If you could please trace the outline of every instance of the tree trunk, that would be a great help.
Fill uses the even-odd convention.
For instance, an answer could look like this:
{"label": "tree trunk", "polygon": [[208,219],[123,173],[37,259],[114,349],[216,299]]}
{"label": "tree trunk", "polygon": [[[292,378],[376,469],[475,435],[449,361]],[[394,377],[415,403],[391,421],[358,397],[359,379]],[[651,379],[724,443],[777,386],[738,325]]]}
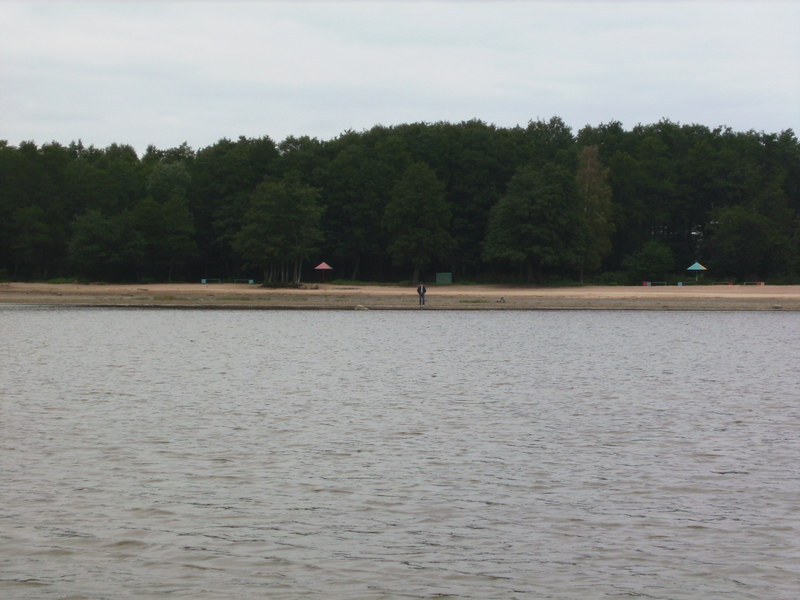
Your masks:
{"label": "tree trunk", "polygon": [[297,286],[301,283],[302,273],[302,259],[297,259],[294,264],[294,282]]}

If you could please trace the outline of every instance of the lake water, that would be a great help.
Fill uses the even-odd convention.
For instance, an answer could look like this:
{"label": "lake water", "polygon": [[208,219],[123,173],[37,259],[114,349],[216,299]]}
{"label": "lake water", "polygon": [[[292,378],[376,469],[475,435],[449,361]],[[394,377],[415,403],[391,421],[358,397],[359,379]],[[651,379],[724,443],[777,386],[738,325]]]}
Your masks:
{"label": "lake water", "polygon": [[90,309],[0,306],[0,599],[382,599],[386,598],[531,599],[797,599],[800,593],[800,313],[743,312],[221,311]]}

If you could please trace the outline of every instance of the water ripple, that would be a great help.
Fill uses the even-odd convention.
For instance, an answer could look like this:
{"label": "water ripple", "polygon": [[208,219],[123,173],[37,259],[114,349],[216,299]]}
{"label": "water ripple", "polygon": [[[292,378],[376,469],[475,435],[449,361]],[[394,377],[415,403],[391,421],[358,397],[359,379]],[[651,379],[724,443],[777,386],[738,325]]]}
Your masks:
{"label": "water ripple", "polygon": [[800,596],[800,510],[798,377],[793,362],[800,349],[800,318],[790,313],[653,313],[597,312],[515,313],[243,312],[59,310],[0,310],[2,389],[0,393],[0,596],[10,600],[34,598],[375,599],[395,598],[556,599],[651,598],[677,600],[704,598],[789,600]]}

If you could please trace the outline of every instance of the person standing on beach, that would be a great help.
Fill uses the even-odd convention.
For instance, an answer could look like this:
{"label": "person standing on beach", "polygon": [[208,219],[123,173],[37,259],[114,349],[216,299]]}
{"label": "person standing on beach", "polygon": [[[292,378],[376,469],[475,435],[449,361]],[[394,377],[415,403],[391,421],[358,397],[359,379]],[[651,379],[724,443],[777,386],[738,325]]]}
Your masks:
{"label": "person standing on beach", "polygon": [[424,283],[420,283],[417,289],[417,291],[419,298],[419,305],[424,307],[425,303],[425,297],[426,291],[427,291],[425,286]]}

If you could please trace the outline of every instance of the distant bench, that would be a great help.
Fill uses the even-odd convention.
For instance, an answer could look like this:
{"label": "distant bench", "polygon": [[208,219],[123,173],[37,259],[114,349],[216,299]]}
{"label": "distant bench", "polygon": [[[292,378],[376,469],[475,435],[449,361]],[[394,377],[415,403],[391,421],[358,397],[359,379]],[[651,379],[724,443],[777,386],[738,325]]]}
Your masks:
{"label": "distant bench", "polygon": [[[222,283],[222,280],[218,278],[205,278],[200,280],[202,284],[217,283]],[[255,283],[253,279],[234,279],[233,282],[236,283],[246,283],[251,285]]]}
{"label": "distant bench", "polygon": [[[645,286],[667,285],[667,282],[648,282],[646,281],[641,284]],[[719,281],[717,282],[713,282],[712,285],[735,285],[735,282],[731,281]],[[690,281],[687,282],[679,281],[676,286],[698,285],[698,282]],[[740,285],[756,285],[761,286],[765,285],[765,282],[761,281],[757,281],[753,282],[744,282]]]}

